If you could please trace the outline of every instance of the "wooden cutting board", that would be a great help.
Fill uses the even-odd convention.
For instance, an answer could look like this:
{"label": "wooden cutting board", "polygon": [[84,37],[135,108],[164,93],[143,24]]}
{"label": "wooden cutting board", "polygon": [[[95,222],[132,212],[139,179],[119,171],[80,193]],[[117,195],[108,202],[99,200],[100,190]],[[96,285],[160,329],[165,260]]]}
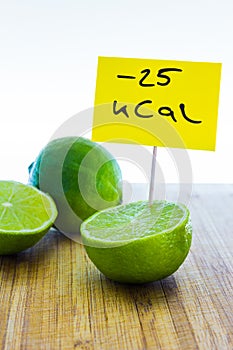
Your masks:
{"label": "wooden cutting board", "polygon": [[[161,281],[139,286],[131,285],[122,285],[109,280],[99,273],[86,256],[83,247],[57,232],[52,230],[34,247],[15,256],[0,257],[0,339],[1,349],[121,349],[179,349],[183,350],[195,349],[216,350],[233,349],[233,185],[195,185],[190,204],[190,208],[193,225],[193,240],[191,250],[185,262],[175,274]],[[134,186],[134,196],[145,199],[145,186]],[[174,194],[172,186],[169,193]]]}

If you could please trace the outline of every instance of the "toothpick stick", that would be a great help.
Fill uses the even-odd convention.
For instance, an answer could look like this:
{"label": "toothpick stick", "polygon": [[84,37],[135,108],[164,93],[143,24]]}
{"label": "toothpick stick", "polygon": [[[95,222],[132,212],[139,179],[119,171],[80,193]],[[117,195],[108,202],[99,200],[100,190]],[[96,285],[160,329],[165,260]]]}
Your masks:
{"label": "toothpick stick", "polygon": [[154,195],[155,179],[155,171],[156,161],[157,151],[157,147],[155,146],[154,145],[153,150],[152,160],[151,171],[150,183],[149,194],[149,204],[151,207],[153,200]]}

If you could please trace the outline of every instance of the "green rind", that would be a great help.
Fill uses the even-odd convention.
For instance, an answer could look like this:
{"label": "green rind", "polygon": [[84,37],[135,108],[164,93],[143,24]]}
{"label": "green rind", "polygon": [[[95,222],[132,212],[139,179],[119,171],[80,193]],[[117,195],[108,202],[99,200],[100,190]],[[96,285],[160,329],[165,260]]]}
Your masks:
{"label": "green rind", "polygon": [[33,246],[42,239],[49,230],[51,228],[52,224],[44,230],[38,233],[28,234],[21,234],[21,235],[13,233],[9,234],[4,234],[4,240],[1,239],[1,234],[3,233],[0,233],[0,255],[10,255],[18,253],[27,249]]}

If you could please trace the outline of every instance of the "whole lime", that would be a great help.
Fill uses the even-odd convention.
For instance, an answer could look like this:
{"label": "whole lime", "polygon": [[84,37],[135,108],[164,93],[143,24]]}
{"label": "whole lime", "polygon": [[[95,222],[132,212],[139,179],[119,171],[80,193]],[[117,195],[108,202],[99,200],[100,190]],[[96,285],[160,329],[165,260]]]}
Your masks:
{"label": "whole lime", "polygon": [[97,211],[120,204],[122,199],[121,171],[116,159],[102,146],[87,139],[80,137],[66,137],[53,140],[46,145],[39,154],[34,163],[29,166],[29,184],[30,184],[51,195],[57,205],[58,215],[54,225],[62,232],[66,234],[75,234],[79,232],[80,224],[87,218]]}
{"label": "whole lime", "polygon": [[81,228],[81,232],[82,240],[88,255],[91,260],[95,265],[104,275],[113,280],[126,283],[144,283],[162,279],[172,274],[178,269],[185,259],[189,251],[192,237],[192,231],[189,210],[182,204],[165,201],[154,201],[151,206],[147,201],[139,201],[106,209],[95,214],[82,223]]}

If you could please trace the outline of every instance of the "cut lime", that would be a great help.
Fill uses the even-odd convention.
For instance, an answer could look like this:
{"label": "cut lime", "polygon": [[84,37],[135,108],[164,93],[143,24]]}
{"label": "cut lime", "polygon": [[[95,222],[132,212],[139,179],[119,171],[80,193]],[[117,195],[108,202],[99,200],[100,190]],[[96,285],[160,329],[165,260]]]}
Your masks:
{"label": "cut lime", "polygon": [[57,215],[57,210],[54,202],[52,198],[33,187],[13,181],[0,181],[0,255],[13,254],[29,248],[39,241],[47,232],[50,228],[55,220]]}
{"label": "cut lime", "polygon": [[154,201],[150,207],[147,201],[139,201],[104,210],[93,215],[81,224],[81,232],[83,243],[89,257],[99,270],[109,278],[119,282],[132,283],[143,283],[150,282],[164,278],[175,272],[184,261],[190,249],[192,234],[192,230],[189,211],[183,204],[177,204],[165,201]]}

